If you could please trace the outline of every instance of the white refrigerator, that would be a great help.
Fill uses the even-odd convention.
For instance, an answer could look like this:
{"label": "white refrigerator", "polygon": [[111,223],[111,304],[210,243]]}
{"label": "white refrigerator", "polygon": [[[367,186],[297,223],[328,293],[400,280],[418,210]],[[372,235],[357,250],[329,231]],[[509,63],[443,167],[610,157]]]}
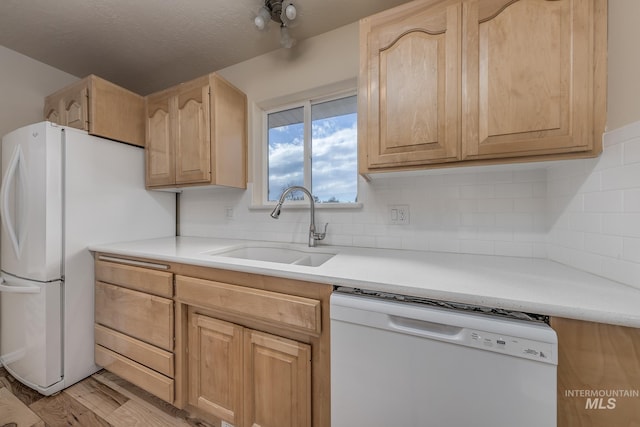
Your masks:
{"label": "white refrigerator", "polygon": [[0,362],[19,381],[45,395],[55,393],[94,373],[98,368],[94,363],[94,280],[93,257],[86,247],[91,244],[159,237],[175,235],[176,194],[146,191],[144,185],[144,149],[92,136],[83,131],[42,122],[15,130],[2,138],[2,184],[0,190],[1,243],[0,324]]}

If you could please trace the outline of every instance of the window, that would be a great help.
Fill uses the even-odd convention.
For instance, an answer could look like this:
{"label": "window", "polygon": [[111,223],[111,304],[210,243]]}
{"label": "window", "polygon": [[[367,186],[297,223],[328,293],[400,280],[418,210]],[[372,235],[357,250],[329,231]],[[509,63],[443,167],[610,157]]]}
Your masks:
{"label": "window", "polygon": [[[267,165],[266,170],[267,202],[277,201],[284,189],[293,185],[303,186],[310,189],[315,198],[316,203],[355,203],[357,199],[357,102],[356,95],[352,95],[317,101],[309,101],[284,108],[267,112]],[[293,200],[302,200],[304,195],[298,191],[290,194]]]}

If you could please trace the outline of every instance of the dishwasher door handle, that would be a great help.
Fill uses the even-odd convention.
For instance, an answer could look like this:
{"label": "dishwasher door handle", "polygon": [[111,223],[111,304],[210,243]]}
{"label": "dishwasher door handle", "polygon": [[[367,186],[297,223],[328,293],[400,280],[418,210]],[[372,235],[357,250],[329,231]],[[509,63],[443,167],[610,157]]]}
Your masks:
{"label": "dishwasher door handle", "polygon": [[430,338],[451,341],[460,341],[465,328],[461,327],[411,318],[393,315],[388,315],[388,326],[389,330],[394,330],[402,333],[406,333],[426,338]]}

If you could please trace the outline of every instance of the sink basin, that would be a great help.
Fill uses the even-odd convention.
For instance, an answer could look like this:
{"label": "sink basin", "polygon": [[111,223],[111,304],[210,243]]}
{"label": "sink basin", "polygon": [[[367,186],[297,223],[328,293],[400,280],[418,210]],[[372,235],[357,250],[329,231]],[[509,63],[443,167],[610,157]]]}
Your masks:
{"label": "sink basin", "polygon": [[212,253],[210,255],[259,261],[315,267],[322,265],[336,254],[327,252],[321,252],[314,248],[308,248],[300,246],[296,246],[292,247],[285,244],[281,245],[264,243],[256,243],[236,246],[232,249],[220,252]]}

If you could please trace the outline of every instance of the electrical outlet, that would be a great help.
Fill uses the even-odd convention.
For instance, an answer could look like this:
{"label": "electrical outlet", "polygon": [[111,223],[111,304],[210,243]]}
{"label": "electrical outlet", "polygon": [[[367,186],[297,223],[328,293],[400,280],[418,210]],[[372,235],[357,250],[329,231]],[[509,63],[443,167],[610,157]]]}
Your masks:
{"label": "electrical outlet", "polygon": [[234,211],[233,207],[225,207],[225,212],[227,220],[228,219],[233,219],[234,215]]}
{"label": "electrical outlet", "polygon": [[410,223],[409,205],[389,205],[389,216],[390,224],[401,225],[406,225]]}

